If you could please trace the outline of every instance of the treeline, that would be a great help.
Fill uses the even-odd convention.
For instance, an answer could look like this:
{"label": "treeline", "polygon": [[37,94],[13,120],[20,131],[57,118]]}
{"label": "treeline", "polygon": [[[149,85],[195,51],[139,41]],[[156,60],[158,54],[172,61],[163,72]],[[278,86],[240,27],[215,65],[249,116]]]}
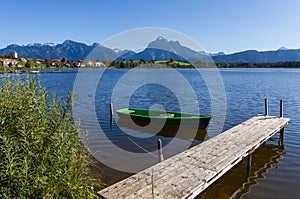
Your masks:
{"label": "treeline", "polygon": [[119,68],[125,68],[146,67],[161,67],[182,68],[191,68],[195,67],[200,68],[215,68],[213,67],[222,68],[300,68],[300,61],[279,62],[273,63],[215,63],[217,64],[212,63],[208,63],[198,62],[193,65],[187,63],[175,61],[176,60],[161,61],[157,61],[153,60],[149,61],[145,60],[136,61],[130,60],[129,61],[125,60],[119,61],[121,60],[117,60],[110,63],[108,67]]}
{"label": "treeline", "polygon": [[109,66],[109,67],[118,68],[126,68],[145,67],[158,67],[185,68],[192,68],[193,66],[191,64],[179,61],[176,61],[172,58],[169,59],[171,60],[158,60],[160,61],[152,60],[146,60],[142,59],[138,61],[132,60],[124,60],[126,59],[120,60],[116,60],[110,63]]}
{"label": "treeline", "polygon": [[215,65],[219,68],[300,68],[300,61],[288,61],[290,62],[285,62],[267,63],[218,63]]}
{"label": "treeline", "polygon": [[140,62],[138,61],[128,60],[130,61],[122,60],[124,61],[116,60],[112,62],[109,65],[109,67],[120,68],[132,68],[136,67],[140,65]]}

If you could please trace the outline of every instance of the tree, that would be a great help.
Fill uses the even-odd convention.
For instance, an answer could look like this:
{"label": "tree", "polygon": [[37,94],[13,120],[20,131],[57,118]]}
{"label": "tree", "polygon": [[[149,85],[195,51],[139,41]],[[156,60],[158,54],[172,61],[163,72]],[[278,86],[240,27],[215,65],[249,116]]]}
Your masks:
{"label": "tree", "polygon": [[12,59],[14,58],[13,54],[11,53],[9,53],[7,57],[7,58]]}
{"label": "tree", "polygon": [[174,58],[170,58],[170,62],[169,60],[170,63],[174,62]]}
{"label": "tree", "polygon": [[45,62],[47,68],[51,67],[51,64],[50,59],[46,58],[45,61]]}
{"label": "tree", "polygon": [[26,68],[31,68],[31,64],[28,62],[26,62],[25,65]]}
{"label": "tree", "polygon": [[121,68],[125,68],[124,62],[122,61],[121,60],[119,68],[120,67]]}

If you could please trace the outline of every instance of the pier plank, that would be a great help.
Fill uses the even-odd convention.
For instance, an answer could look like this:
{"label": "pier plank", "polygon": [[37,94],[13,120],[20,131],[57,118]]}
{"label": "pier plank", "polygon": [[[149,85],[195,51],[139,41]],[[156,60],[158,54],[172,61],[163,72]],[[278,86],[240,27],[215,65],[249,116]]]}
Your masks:
{"label": "pier plank", "polygon": [[176,198],[194,198],[234,166],[255,149],[276,133],[286,126],[289,120],[288,118],[279,118],[271,116],[264,116],[260,115],[252,118],[194,147],[176,155],[164,161],[130,177],[100,191],[97,193],[103,198]]}

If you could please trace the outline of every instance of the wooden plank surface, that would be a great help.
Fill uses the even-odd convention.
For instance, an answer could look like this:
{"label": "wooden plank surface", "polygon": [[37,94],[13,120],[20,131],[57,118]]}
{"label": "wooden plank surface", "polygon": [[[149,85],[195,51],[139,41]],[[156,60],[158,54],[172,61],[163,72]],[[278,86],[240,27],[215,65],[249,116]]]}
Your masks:
{"label": "wooden plank surface", "polygon": [[101,197],[110,199],[121,198],[194,198],[214,182],[248,155],[250,151],[259,147],[264,142],[287,125],[289,118],[279,118],[271,116],[263,116],[259,115],[252,118],[230,129],[225,132],[206,141],[192,148],[174,156],[160,163],[104,189],[98,192]]}

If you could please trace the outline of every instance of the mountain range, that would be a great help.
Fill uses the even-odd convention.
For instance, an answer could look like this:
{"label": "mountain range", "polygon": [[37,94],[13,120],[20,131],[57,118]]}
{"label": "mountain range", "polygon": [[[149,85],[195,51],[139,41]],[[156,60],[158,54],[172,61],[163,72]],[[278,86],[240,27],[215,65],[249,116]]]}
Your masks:
{"label": "mountain range", "polygon": [[216,63],[270,63],[292,61],[300,61],[300,49],[287,49],[283,47],[273,51],[265,51],[261,52],[254,50],[250,50],[229,54],[224,54],[223,52],[215,53],[206,53],[202,51],[196,51],[182,45],[177,41],[170,41],[160,36],[155,40],[150,42],[144,50],[140,52],[136,52],[128,50],[111,49],[97,43],[90,45],[69,40],[64,41],[62,44],[47,43],[43,44],[36,43],[23,45],[12,44],[0,50],[0,55],[10,54],[14,51],[18,52],[19,57],[44,59],[47,58],[56,58],[60,59],[65,58],[69,60],[91,59],[98,60],[164,60],[168,60],[171,58],[178,61],[183,61],[193,63],[197,61],[206,62],[211,62],[212,60]]}

